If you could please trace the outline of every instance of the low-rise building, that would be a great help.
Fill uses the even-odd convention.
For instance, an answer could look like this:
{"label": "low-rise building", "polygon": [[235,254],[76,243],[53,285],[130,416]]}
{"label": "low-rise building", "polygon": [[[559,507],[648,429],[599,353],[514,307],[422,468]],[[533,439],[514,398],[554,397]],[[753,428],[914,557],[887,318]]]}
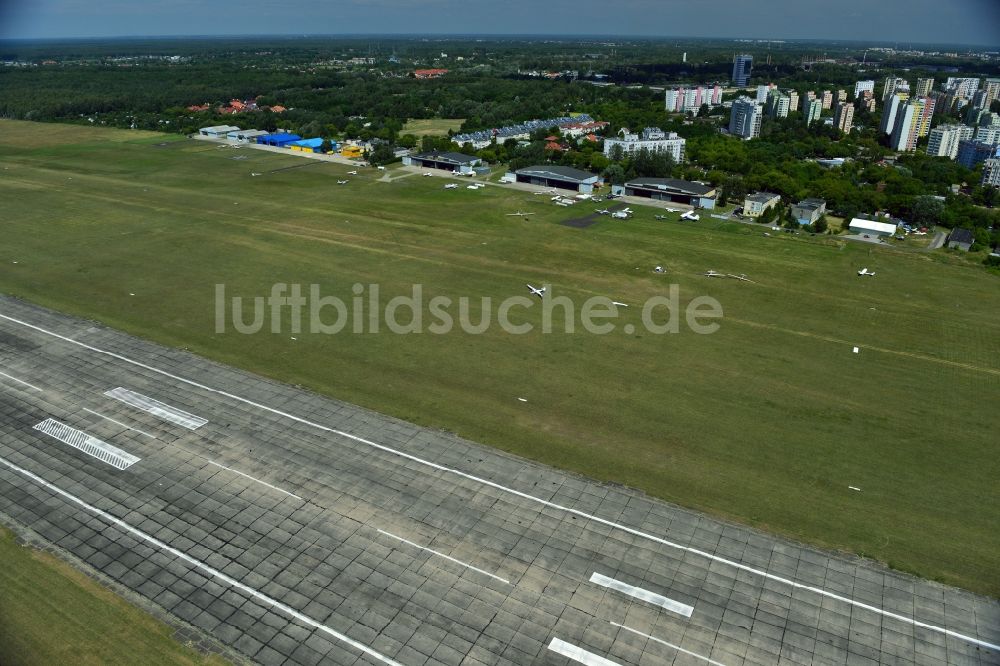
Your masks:
{"label": "low-rise building", "polygon": [[581,193],[591,193],[595,187],[599,186],[601,181],[599,176],[576,168],[556,165],[535,165],[515,171],[516,182],[539,186],[577,191]]}
{"label": "low-rise building", "polygon": [[791,215],[800,225],[813,224],[826,213],[826,201],[822,199],[812,198],[807,198],[791,206]]}
{"label": "low-rise building", "polygon": [[973,231],[963,228],[956,228],[951,231],[946,242],[948,248],[957,249],[968,252],[975,241]]}
{"label": "low-rise building", "polygon": [[269,132],[262,130],[249,129],[245,130],[234,130],[227,133],[226,138],[230,141],[236,143],[255,143],[257,138],[258,137],[267,135]]}
{"label": "low-rise building", "polygon": [[849,230],[854,233],[866,235],[885,236],[892,236],[897,232],[898,225],[891,222],[882,222],[870,220],[862,218],[853,218],[848,226]]}
{"label": "low-rise building", "polygon": [[403,157],[401,161],[404,165],[439,169],[464,174],[473,172],[474,168],[483,162],[480,158],[457,152],[445,151],[431,151]]}
{"label": "low-rise building", "polygon": [[630,196],[644,197],[652,199],[683,204],[699,208],[714,209],[717,196],[716,189],[702,183],[670,178],[639,177],[625,183],[621,193]]}
{"label": "low-rise building", "polygon": [[280,147],[285,147],[294,142],[299,141],[303,138],[300,135],[283,132],[278,132],[256,137],[256,144]]}
{"label": "low-rise building", "polygon": [[199,134],[206,137],[219,139],[227,137],[228,133],[241,130],[238,126],[225,125],[221,125],[219,126],[213,126],[201,128]]}
{"label": "low-rise building", "polygon": [[644,149],[657,153],[664,152],[670,155],[676,164],[684,161],[686,140],[673,132],[667,134],[659,128],[648,127],[643,130],[641,135],[629,132],[626,128],[622,130],[622,138],[609,138],[604,140],[604,154],[607,158],[612,156],[615,146],[620,146],[624,156],[636,153]]}
{"label": "low-rise building", "polygon": [[744,201],[743,210],[743,215],[747,217],[756,218],[761,216],[768,209],[779,205],[781,200],[780,195],[767,192],[756,192],[746,197]]}

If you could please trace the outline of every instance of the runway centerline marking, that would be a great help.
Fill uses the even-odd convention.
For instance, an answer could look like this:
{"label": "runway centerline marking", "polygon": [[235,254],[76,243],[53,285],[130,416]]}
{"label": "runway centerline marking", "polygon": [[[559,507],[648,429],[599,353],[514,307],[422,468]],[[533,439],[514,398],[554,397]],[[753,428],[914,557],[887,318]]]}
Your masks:
{"label": "runway centerline marking", "polygon": [[206,424],[207,420],[157,400],[122,387],[118,387],[104,392],[105,395],[133,407],[190,430],[195,430]]}
{"label": "runway centerline marking", "polygon": [[53,419],[49,418],[33,426],[34,429],[86,454],[120,470],[124,470],[142,459],[103,441],[85,432],[69,426]]}
{"label": "runway centerline marking", "polygon": [[807,591],[908,624],[963,640],[989,649],[1000,650],[1000,645],[995,644],[942,627],[927,623],[889,611],[813,586],[802,583],[689,546],[685,545],[569,507],[564,506],[462,471],[448,467],[332,427],[325,426],[237,395],[199,383],[110,351],[104,350],[7,315],[0,314],[0,318],[91,351],[110,357],[213,394],[233,400],[291,420],[371,447],[436,470],[455,475],[538,504],[584,518],[606,526],[665,546],[696,555],[769,580]]}
{"label": "runway centerline marking", "polygon": [[645,638],[661,644],[682,653],[702,660],[714,666],[726,666],[726,665],[699,654],[687,650],[679,646],[626,626],[615,622],[610,622],[610,624]]}
{"label": "runway centerline marking", "polygon": [[205,563],[128,524],[112,515],[63,490],[39,476],[0,457],[0,463],[69,501],[102,518],[112,524],[148,543],[185,561],[215,578],[264,602],[270,606],[303,623],[325,633],[363,653],[391,666],[403,665],[365,645],[272,598],[267,595],[236,580]]}
{"label": "runway centerline marking", "polygon": [[123,423],[105,415],[88,408],[83,408],[83,410],[115,424],[142,435],[155,439],[155,435],[146,432]]}
{"label": "runway centerline marking", "polygon": [[589,581],[603,587],[617,591],[634,598],[652,604],[686,617],[690,618],[693,612],[693,607],[671,599],[653,592],[594,572]]}
{"label": "runway centerline marking", "polygon": [[20,384],[24,385],[36,391],[43,392],[43,389],[40,388],[23,380],[19,379],[8,374],[0,371],[0,375]]}
{"label": "runway centerline marking", "polygon": [[302,497],[257,478],[254,477],[235,469],[225,466],[213,461],[206,461],[210,464],[220,468],[244,477],[272,489],[300,500],[305,501]]}
{"label": "runway centerline marking", "polygon": [[447,560],[506,584],[513,585],[510,581],[490,573],[486,571],[430,548],[422,546],[418,544],[381,529],[377,529],[378,532],[418,549],[424,551],[428,552]]}
{"label": "runway centerline marking", "polygon": [[548,647],[549,650],[566,657],[576,662],[589,666],[619,666],[618,662],[614,662],[557,638],[553,638]]}

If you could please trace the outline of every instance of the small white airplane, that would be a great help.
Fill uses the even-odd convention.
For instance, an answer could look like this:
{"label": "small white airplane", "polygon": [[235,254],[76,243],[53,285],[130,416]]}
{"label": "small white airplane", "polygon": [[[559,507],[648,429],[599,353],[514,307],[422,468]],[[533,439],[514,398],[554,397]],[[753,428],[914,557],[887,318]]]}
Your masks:
{"label": "small white airplane", "polygon": [[516,216],[521,217],[533,215],[536,213],[518,211],[516,212],[507,214],[507,216]]}
{"label": "small white airplane", "polygon": [[427,172],[423,173],[424,178],[425,177],[432,177],[433,175],[434,174],[430,172]]}
{"label": "small white airplane", "polygon": [[625,208],[620,210],[615,211],[611,214],[612,218],[617,219],[628,219],[632,214],[631,208]]}
{"label": "small white airplane", "polygon": [[260,176],[263,174],[255,172],[251,172],[251,176],[254,177]]}
{"label": "small white airplane", "polygon": [[622,307],[629,307],[628,305],[622,302],[614,301],[612,301],[612,305]]}
{"label": "small white airplane", "polygon": [[610,210],[605,208],[606,209],[597,209],[594,211],[598,214],[603,215],[608,215],[612,212]]}
{"label": "small white airplane", "polygon": [[480,189],[481,185],[479,184],[474,184],[470,185],[465,186],[467,189],[476,190]]}
{"label": "small white airplane", "polygon": [[538,195],[555,194],[556,192],[555,188],[548,188],[550,189],[539,191],[533,192],[534,195]]}
{"label": "small white airplane", "polygon": [[664,210],[671,213],[676,213],[680,212],[680,209],[676,209],[669,207],[665,207]]}
{"label": "small white airplane", "polygon": [[681,219],[689,220],[694,221],[698,221],[700,218],[700,216],[692,211],[688,211],[688,212],[681,215]]}
{"label": "small white airplane", "polygon": [[358,173],[358,171],[357,170],[353,170],[348,172],[348,175],[357,175]]}
{"label": "small white airplane", "polygon": [[384,171],[386,168],[383,166],[377,166],[377,169],[380,170]]}
{"label": "small white airplane", "polygon": [[875,272],[871,271],[866,267],[859,270],[857,274],[860,276],[869,276],[873,277],[875,276]]}
{"label": "small white airplane", "polygon": [[736,275],[732,274],[727,274],[726,277],[727,277],[747,282],[754,282],[748,278],[747,278],[745,274]]}
{"label": "small white airplane", "polygon": [[348,183],[350,181],[348,180],[337,180],[337,184],[340,185],[344,185]]}
{"label": "small white airplane", "polygon": [[667,219],[666,216],[662,215],[656,215],[653,217],[657,220],[665,220]]}
{"label": "small white airplane", "polygon": [[452,183],[444,185],[444,189],[457,189],[459,185]]}
{"label": "small white airplane", "polygon": [[725,277],[725,275],[717,272],[718,271],[713,270],[709,270],[702,274],[708,277]]}
{"label": "small white airplane", "polygon": [[540,298],[542,298],[546,290],[546,287],[537,288],[529,284],[525,285],[528,287],[532,295],[536,295]]}

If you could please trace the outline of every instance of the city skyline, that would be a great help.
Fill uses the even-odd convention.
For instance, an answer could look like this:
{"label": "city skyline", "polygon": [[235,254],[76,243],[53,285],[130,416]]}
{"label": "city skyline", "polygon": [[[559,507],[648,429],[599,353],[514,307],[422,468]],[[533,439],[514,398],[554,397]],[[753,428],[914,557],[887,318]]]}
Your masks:
{"label": "city skyline", "polygon": [[[626,0],[616,5],[610,21],[594,19],[607,9],[594,0],[554,0],[547,3],[545,14],[559,16],[559,22],[525,20],[539,14],[538,3],[516,0],[502,4],[471,0],[292,0],[279,6],[267,0],[224,1],[208,6],[189,0],[178,0],[149,5],[120,0],[43,0],[32,2],[0,2],[0,37],[32,39],[181,36],[288,35],[535,35],[716,38],[723,39],[801,39],[804,25],[814,24],[821,12],[823,34],[811,34],[814,39],[910,44],[956,44],[1000,47],[1000,4],[989,0],[963,0],[944,6],[932,0],[887,0],[878,4],[860,0],[846,0],[837,6],[837,12],[819,11],[812,4],[789,0],[773,0],[751,4],[736,0],[718,0],[713,4],[711,17],[726,16],[725,23],[709,20],[703,4],[684,0]],[[941,11],[948,13],[948,21],[941,21]]]}

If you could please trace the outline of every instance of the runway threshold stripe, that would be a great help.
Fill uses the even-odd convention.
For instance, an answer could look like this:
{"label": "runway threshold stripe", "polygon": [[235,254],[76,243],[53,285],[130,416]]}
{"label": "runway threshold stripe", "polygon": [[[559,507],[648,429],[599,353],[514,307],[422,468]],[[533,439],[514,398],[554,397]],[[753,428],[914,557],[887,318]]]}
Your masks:
{"label": "runway threshold stripe", "polygon": [[714,666],[726,666],[726,665],[699,654],[687,650],[679,646],[626,626],[615,622],[610,622],[611,625],[625,630],[673,649],[684,654],[700,659]]}
{"label": "runway threshold stripe", "polygon": [[626,595],[660,607],[688,618],[693,614],[693,607],[668,598],[653,592],[594,572],[590,578],[590,582],[622,593]]}
{"label": "runway threshold stripe", "polygon": [[544,506],[585,518],[594,522],[665,546],[696,555],[769,580],[807,591],[908,624],[946,635],[994,650],[1000,650],[1000,646],[958,632],[901,615],[813,586],[797,582],[690,546],[686,546],[588,513],[552,502],[460,470],[451,468],[334,428],[322,425],[234,394],[193,381],[118,354],[89,345],[22,320],[0,313],[0,318],[102,355],[107,356],[216,395],[236,401],[314,428],[318,430],[346,438],[373,448],[436,470],[455,475]]}
{"label": "runway threshold stripe", "polygon": [[194,430],[206,424],[207,420],[161,402],[152,398],[124,388],[119,387],[105,392],[104,395],[120,401],[133,407],[190,430]]}
{"label": "runway threshold stripe", "polygon": [[120,470],[124,470],[142,459],[82,431],[50,418],[36,424],[33,428],[65,444]]}
{"label": "runway threshold stripe", "polygon": [[295,619],[324,633],[381,662],[390,666],[402,666],[402,664],[351,638],[236,580],[218,570],[134,527],[106,512],[65,491],[35,474],[0,457],[0,463],[68,501],[77,505],[117,527],[192,565],[233,588],[238,589]]}
{"label": "runway threshold stripe", "polygon": [[34,385],[3,372],[0,372],[0,376],[2,376],[13,381],[28,387],[36,391],[42,392],[42,389]]}
{"label": "runway threshold stripe", "polygon": [[381,529],[377,529],[378,532],[418,549],[428,552],[486,576],[511,586],[510,581],[500,577],[461,561],[435,550],[425,547]]}
{"label": "runway threshold stripe", "polygon": [[586,666],[620,666],[617,663],[595,654],[557,638],[553,638],[548,647],[549,650],[566,657],[578,663],[584,664]]}

